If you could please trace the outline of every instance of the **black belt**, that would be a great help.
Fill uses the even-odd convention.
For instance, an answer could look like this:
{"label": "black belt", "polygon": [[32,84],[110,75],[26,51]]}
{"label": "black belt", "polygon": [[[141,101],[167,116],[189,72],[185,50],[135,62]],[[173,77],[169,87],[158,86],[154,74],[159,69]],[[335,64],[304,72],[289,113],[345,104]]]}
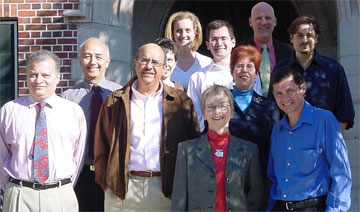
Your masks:
{"label": "black belt", "polygon": [[35,189],[42,190],[58,187],[64,185],[71,183],[71,179],[69,178],[63,179],[57,182],[51,183],[47,183],[43,184],[30,182],[16,179],[10,177],[9,180],[10,182],[18,185]]}
{"label": "black belt", "polygon": [[325,204],[326,202],[326,197],[328,196],[320,196],[318,197],[311,198],[301,201],[282,201],[278,200],[277,203],[278,204],[282,205],[282,207],[289,211],[299,209],[317,206],[321,204]]}

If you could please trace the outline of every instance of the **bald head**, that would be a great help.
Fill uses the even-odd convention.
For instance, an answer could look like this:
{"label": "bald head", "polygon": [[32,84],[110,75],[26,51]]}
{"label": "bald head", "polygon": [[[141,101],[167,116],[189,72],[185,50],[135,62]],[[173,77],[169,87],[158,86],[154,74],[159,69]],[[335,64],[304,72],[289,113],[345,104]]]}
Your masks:
{"label": "bald head", "polygon": [[272,35],[275,25],[276,27],[277,20],[275,16],[274,10],[272,6],[265,2],[260,2],[255,5],[254,6],[251,11],[251,16],[249,19],[249,24],[252,28],[254,32],[254,39],[261,43],[265,43],[272,39]]}
{"label": "bald head", "polygon": [[109,51],[107,44],[97,38],[90,38],[81,44],[79,57],[78,57],[81,69],[82,69],[85,80],[91,83],[96,84],[104,78],[106,70],[108,67],[110,62]]}

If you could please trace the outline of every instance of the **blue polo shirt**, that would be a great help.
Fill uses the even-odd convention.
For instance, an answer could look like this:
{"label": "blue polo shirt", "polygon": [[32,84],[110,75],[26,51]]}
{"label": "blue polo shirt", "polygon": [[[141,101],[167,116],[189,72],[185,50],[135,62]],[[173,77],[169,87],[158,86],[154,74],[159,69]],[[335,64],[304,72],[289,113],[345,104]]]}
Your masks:
{"label": "blue polo shirt", "polygon": [[320,196],[327,195],[326,204],[327,206],[326,211],[338,210],[345,211],[349,209],[351,202],[350,198],[351,188],[351,174],[347,150],[337,121],[331,112],[311,106],[309,103],[305,102],[299,119],[293,127],[290,127],[287,114],[274,126],[271,137],[271,145],[269,157],[268,172],[268,177],[272,182],[270,194],[272,199],[286,201],[298,201]]}
{"label": "blue polo shirt", "polygon": [[297,60],[294,53],[287,59],[277,64],[274,70],[285,66],[294,68],[302,73],[307,87],[305,96],[305,100],[314,106],[331,111],[339,122],[344,122],[348,123],[347,129],[353,127],[355,114],[354,108],[348,83],[343,67],[335,60],[327,57],[322,56],[315,50],[313,60],[308,68],[304,70]]}

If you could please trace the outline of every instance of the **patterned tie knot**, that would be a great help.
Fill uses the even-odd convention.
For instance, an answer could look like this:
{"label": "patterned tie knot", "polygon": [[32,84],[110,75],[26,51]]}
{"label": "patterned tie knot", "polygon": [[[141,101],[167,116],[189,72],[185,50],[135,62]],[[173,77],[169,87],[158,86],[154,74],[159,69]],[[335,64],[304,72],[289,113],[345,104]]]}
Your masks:
{"label": "patterned tie knot", "polygon": [[95,83],[92,87],[92,91],[96,92],[99,91],[99,86],[96,84]]}
{"label": "patterned tie knot", "polygon": [[43,109],[45,107],[46,103],[47,102],[42,101],[37,104],[37,105],[39,109]]}

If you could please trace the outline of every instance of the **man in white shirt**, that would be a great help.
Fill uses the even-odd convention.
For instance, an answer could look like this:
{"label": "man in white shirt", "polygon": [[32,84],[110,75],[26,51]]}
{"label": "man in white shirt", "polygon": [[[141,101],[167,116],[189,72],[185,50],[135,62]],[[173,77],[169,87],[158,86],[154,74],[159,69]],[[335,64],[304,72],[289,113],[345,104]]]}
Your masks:
{"label": "man in white shirt", "polygon": [[86,122],[84,114],[80,106],[72,102],[59,97],[55,93],[56,87],[60,79],[60,61],[56,55],[46,50],[41,50],[31,54],[27,60],[26,69],[27,84],[30,94],[19,98],[5,104],[0,110],[0,189],[5,189],[4,206],[4,211],[45,211],[79,211],[78,204],[73,188],[82,166],[86,135]]}
{"label": "man in white shirt", "polygon": [[121,89],[114,92],[107,97],[100,111],[95,133],[94,161],[96,181],[105,192],[105,211],[170,211],[171,197],[178,143],[199,136],[199,128],[197,124],[195,109],[190,98],[183,92],[178,89],[167,86],[160,80],[164,71],[165,61],[165,55],[161,47],[153,43],[142,45],[137,53],[133,62],[136,75]]}
{"label": "man in white shirt", "polygon": [[202,132],[205,128],[203,116],[201,110],[201,96],[204,91],[209,87],[215,84],[218,85],[222,85],[232,90],[233,84],[233,78],[230,72],[230,61],[231,51],[234,47],[236,42],[234,34],[232,25],[226,21],[220,20],[214,20],[207,25],[206,34],[206,46],[211,52],[213,56],[213,60],[211,64],[195,73],[191,76],[188,87],[187,92],[188,96],[192,99],[196,109],[200,129]]}

